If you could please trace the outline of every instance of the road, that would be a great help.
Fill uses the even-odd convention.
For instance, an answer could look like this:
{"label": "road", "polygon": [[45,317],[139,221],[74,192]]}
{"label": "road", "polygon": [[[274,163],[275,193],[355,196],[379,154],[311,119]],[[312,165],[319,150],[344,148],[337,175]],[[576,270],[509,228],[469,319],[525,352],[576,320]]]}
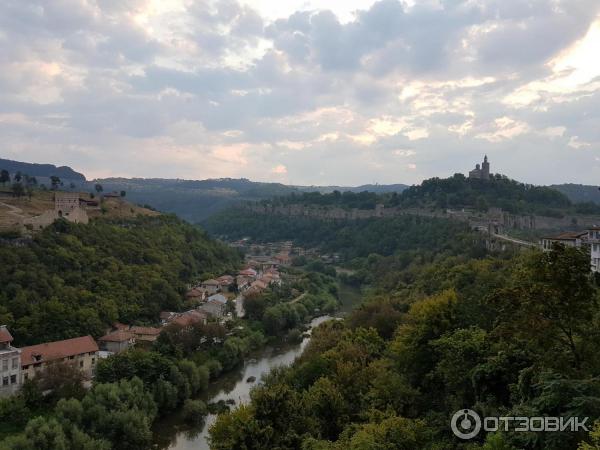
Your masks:
{"label": "road", "polygon": [[238,318],[240,318],[244,317],[245,313],[243,305],[243,301],[244,299],[242,294],[240,294],[235,298],[236,314]]}
{"label": "road", "polygon": [[[498,239],[513,243],[514,244],[527,247],[535,248],[539,247],[539,244],[523,240],[509,236],[500,234],[493,233],[490,235]],[[476,229],[483,233],[489,234],[488,228],[483,226],[477,226]]]}

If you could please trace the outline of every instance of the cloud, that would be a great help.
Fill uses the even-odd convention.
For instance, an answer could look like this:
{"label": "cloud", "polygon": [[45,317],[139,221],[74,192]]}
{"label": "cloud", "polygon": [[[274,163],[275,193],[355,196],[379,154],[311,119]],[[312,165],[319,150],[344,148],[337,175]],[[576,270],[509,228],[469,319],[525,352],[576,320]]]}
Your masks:
{"label": "cloud", "polygon": [[299,184],[415,183],[424,177],[445,176],[466,171],[487,152],[495,170],[528,182],[597,182],[597,158],[600,153],[600,69],[594,52],[600,45],[600,4],[594,0],[480,0],[416,2],[358,0],[331,3],[332,10],[315,8],[316,2],[283,2],[273,14],[267,13],[263,0],[209,0],[201,3],[184,0],[86,1],[82,0],[32,1],[7,0],[0,3],[0,141],[5,158],[71,165],[87,174],[190,177],[240,176],[263,180],[287,180]]}
{"label": "cloud", "polygon": [[271,173],[280,175],[284,175],[287,174],[287,169],[285,165],[279,164],[271,169]]}

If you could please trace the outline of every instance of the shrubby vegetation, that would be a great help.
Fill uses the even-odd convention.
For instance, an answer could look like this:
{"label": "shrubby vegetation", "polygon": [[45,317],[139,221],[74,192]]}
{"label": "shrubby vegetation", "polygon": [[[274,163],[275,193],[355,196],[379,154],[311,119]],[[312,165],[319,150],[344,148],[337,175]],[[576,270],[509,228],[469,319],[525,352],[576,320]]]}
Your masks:
{"label": "shrubby vegetation", "polygon": [[443,251],[448,248],[453,247],[459,250],[464,239],[472,239],[468,225],[461,222],[413,216],[403,216],[391,218],[368,219],[353,221],[328,221],[303,217],[291,217],[280,215],[266,215],[238,209],[231,209],[218,214],[210,218],[204,225],[209,232],[226,236],[231,239],[246,237],[261,241],[293,240],[295,244],[307,247],[320,247],[323,251],[339,253],[345,260],[357,257],[365,257],[373,253],[381,255],[391,255],[397,251],[414,249]]}
{"label": "shrubby vegetation", "polygon": [[176,310],[181,309],[186,283],[198,277],[218,275],[236,268],[241,261],[237,253],[224,245],[210,239],[201,231],[173,217],[162,216],[158,217],[141,217],[124,221],[114,220],[95,220],[87,225],[59,221],[36,236],[32,245],[17,247],[0,244],[0,323],[8,325],[19,346],[74,337],[87,334],[98,337],[103,334],[108,325],[118,320],[128,323],[156,322],[161,309]]}
{"label": "shrubby vegetation", "polygon": [[336,450],[389,449],[503,449],[576,449],[581,441],[582,449],[598,448],[597,430],[591,439],[584,433],[481,433],[478,439],[470,443],[456,439],[450,431],[449,420],[456,410],[469,407],[484,415],[590,417],[590,422],[600,418],[600,367],[598,322],[600,318],[598,289],[589,274],[589,255],[576,249],[559,247],[549,254],[536,252],[474,259],[461,255],[446,254],[427,260],[394,263],[395,257],[372,257],[371,265],[390,268],[371,276],[375,287],[366,302],[346,320],[326,323],[317,329],[303,356],[290,368],[273,372],[265,384],[253,390],[251,404],[222,415],[211,429],[211,448]]}
{"label": "shrubby vegetation", "polygon": [[309,264],[305,268],[314,270],[306,272],[290,269],[286,277],[286,283],[281,286],[275,286],[260,294],[247,295],[244,303],[247,318],[268,336],[279,336],[302,325],[317,314],[330,313],[338,308],[337,293],[337,282],[330,271],[321,265]]}
{"label": "shrubby vegetation", "polygon": [[554,217],[560,217],[566,212],[574,212],[584,214],[600,214],[600,206],[589,199],[579,200],[586,203],[573,204],[566,195],[553,187],[537,186],[521,183],[499,174],[492,175],[490,180],[469,179],[462,174],[457,174],[446,179],[434,178],[425,180],[419,185],[412,186],[400,192],[378,194],[371,192],[342,192],[337,191],[327,194],[317,192],[297,193],[262,202],[277,206],[297,204],[321,207],[330,207],[366,209],[374,209],[376,204],[382,204],[386,207],[452,209],[468,208],[486,212],[490,207],[498,207],[515,214],[532,213]]}

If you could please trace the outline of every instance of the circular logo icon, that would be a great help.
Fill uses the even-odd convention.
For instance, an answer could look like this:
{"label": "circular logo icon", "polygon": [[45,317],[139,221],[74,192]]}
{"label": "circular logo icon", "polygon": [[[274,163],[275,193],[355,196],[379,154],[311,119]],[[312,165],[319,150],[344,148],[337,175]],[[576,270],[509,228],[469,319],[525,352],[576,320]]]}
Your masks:
{"label": "circular logo icon", "polygon": [[478,435],[481,429],[481,425],[482,425],[480,416],[474,411],[469,409],[464,409],[456,412],[451,419],[451,427],[454,434],[461,439],[469,440]]}

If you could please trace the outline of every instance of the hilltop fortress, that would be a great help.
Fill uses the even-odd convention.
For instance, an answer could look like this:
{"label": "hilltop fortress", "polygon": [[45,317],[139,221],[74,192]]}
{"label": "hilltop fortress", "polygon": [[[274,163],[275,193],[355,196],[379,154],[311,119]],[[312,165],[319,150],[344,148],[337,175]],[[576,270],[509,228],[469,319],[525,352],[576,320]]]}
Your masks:
{"label": "hilltop fortress", "polygon": [[487,155],[485,155],[482,165],[477,164],[473,170],[469,171],[468,178],[473,179],[490,180],[490,166]]}
{"label": "hilltop fortress", "polygon": [[40,215],[29,218],[23,219],[23,225],[33,231],[40,230],[48,226],[58,219],[63,218],[68,221],[75,223],[82,223],[86,224],[90,221],[88,215],[82,204],[79,193],[75,192],[56,192],[54,195],[54,209],[46,211]]}

